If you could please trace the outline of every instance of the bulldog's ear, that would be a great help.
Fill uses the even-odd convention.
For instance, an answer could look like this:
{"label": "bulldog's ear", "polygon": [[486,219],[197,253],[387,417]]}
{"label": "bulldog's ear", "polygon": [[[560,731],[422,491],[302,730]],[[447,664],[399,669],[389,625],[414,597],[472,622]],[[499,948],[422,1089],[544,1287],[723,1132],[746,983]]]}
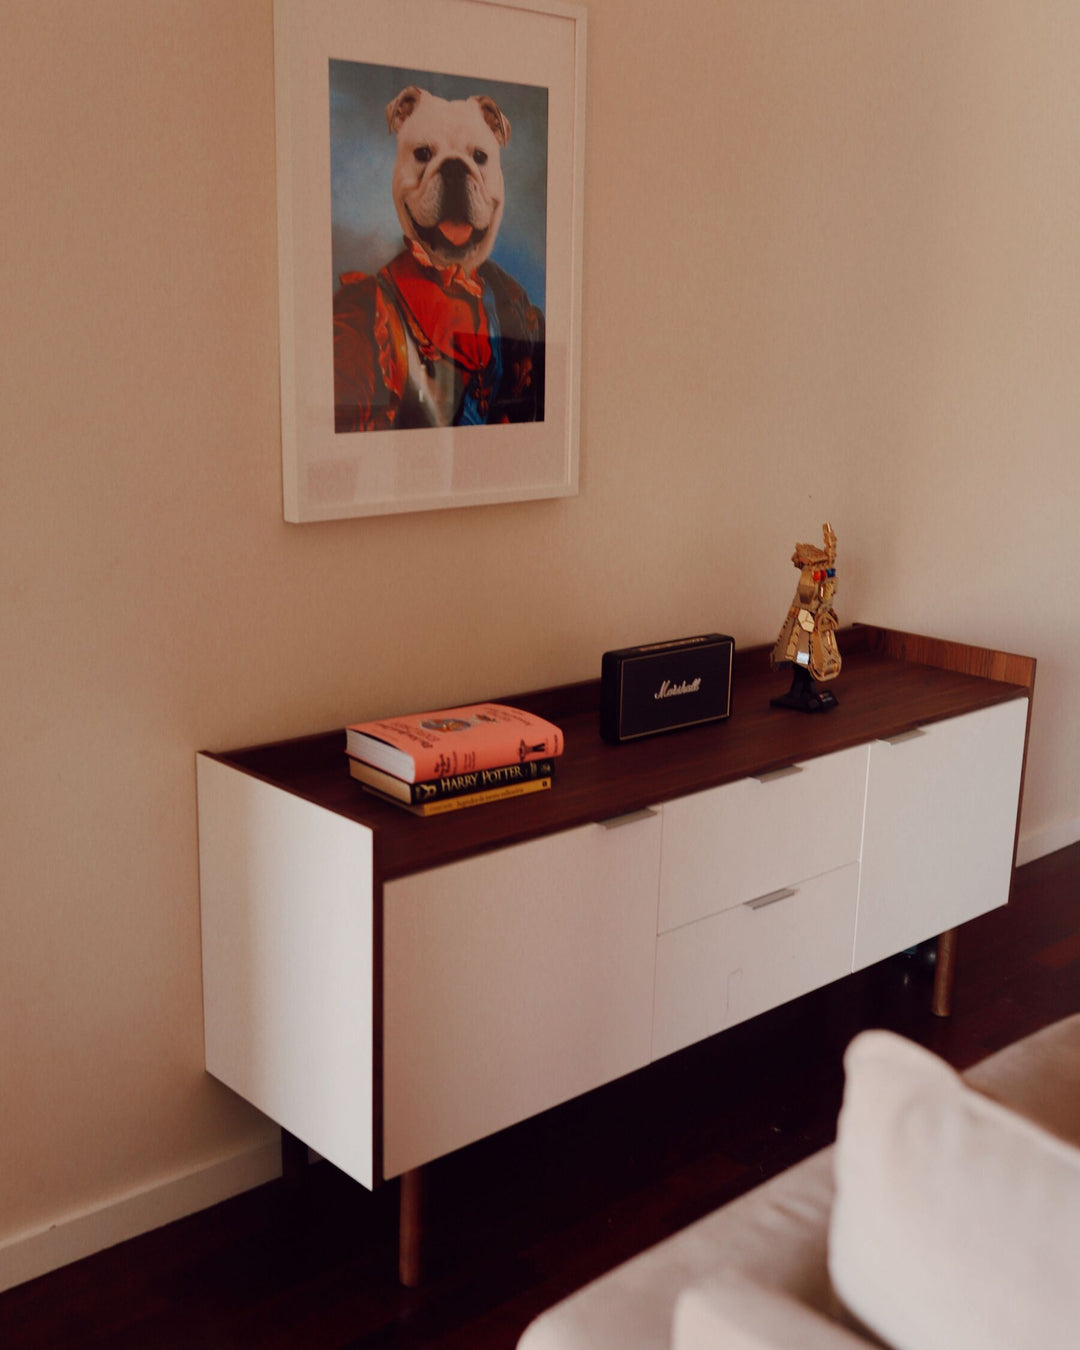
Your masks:
{"label": "bulldog's ear", "polygon": [[394,135],[414,111],[424,91],[414,86],[407,86],[386,107],[386,116],[389,132]]}
{"label": "bulldog's ear", "polygon": [[509,120],[491,97],[484,95],[474,95],[473,97],[478,103],[485,120],[495,136],[500,146],[505,147],[509,142],[511,131],[511,125]]}

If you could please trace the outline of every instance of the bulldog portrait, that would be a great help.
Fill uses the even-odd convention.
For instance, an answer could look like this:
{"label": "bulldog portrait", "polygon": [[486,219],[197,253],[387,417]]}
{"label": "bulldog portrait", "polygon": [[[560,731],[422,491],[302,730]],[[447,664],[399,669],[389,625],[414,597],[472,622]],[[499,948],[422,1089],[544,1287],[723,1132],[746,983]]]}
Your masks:
{"label": "bulldog portrait", "polygon": [[494,99],[482,93],[461,99],[446,99],[409,84],[384,109],[389,134],[396,137],[396,158],[389,188],[402,234],[402,249],[376,272],[343,272],[334,299],[335,430],[342,432],[541,421],[544,415],[544,316],[519,282],[492,259],[507,202],[501,159],[511,140],[511,123]]}

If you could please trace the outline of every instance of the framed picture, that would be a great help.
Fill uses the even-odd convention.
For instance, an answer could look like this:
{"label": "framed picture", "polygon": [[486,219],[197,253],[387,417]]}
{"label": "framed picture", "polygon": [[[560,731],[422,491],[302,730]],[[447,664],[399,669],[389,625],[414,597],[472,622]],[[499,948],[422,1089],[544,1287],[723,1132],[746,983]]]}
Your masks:
{"label": "framed picture", "polygon": [[577,491],[580,366],[580,310],[585,80],[585,11],[550,0],[275,0],[275,45],[284,514],[288,521],[302,522],[569,495]]}

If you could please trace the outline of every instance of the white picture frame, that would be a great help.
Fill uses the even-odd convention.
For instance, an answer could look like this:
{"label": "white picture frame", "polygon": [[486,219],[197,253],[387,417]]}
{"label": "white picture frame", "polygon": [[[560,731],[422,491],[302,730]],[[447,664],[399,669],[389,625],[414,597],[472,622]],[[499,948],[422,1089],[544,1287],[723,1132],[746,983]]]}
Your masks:
{"label": "white picture frame", "polygon": [[[283,500],[286,521],[304,522],[573,495],[578,486],[586,17],[583,7],[548,0],[275,0],[275,43]],[[512,131],[502,153],[506,204],[491,260],[513,274],[503,258],[524,260],[543,301],[530,300],[542,313],[541,398],[534,420],[441,426],[393,425],[343,431],[340,401],[335,415],[334,319],[336,268],[352,276],[378,274],[379,258],[404,246],[390,188],[396,145],[381,97],[401,79],[425,89],[424,76],[450,99],[498,90]],[[523,184],[517,209],[512,185]],[[520,135],[514,136],[515,111],[520,113]]]}

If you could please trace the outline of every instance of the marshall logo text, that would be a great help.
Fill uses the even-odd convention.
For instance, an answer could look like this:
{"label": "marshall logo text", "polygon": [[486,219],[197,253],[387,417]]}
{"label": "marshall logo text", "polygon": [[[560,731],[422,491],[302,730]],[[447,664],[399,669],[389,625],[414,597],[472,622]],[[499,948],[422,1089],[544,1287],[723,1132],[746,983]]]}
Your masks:
{"label": "marshall logo text", "polygon": [[700,692],[702,682],[699,676],[690,681],[684,680],[677,684],[665,678],[658,690],[653,696],[655,700],[663,699]]}

